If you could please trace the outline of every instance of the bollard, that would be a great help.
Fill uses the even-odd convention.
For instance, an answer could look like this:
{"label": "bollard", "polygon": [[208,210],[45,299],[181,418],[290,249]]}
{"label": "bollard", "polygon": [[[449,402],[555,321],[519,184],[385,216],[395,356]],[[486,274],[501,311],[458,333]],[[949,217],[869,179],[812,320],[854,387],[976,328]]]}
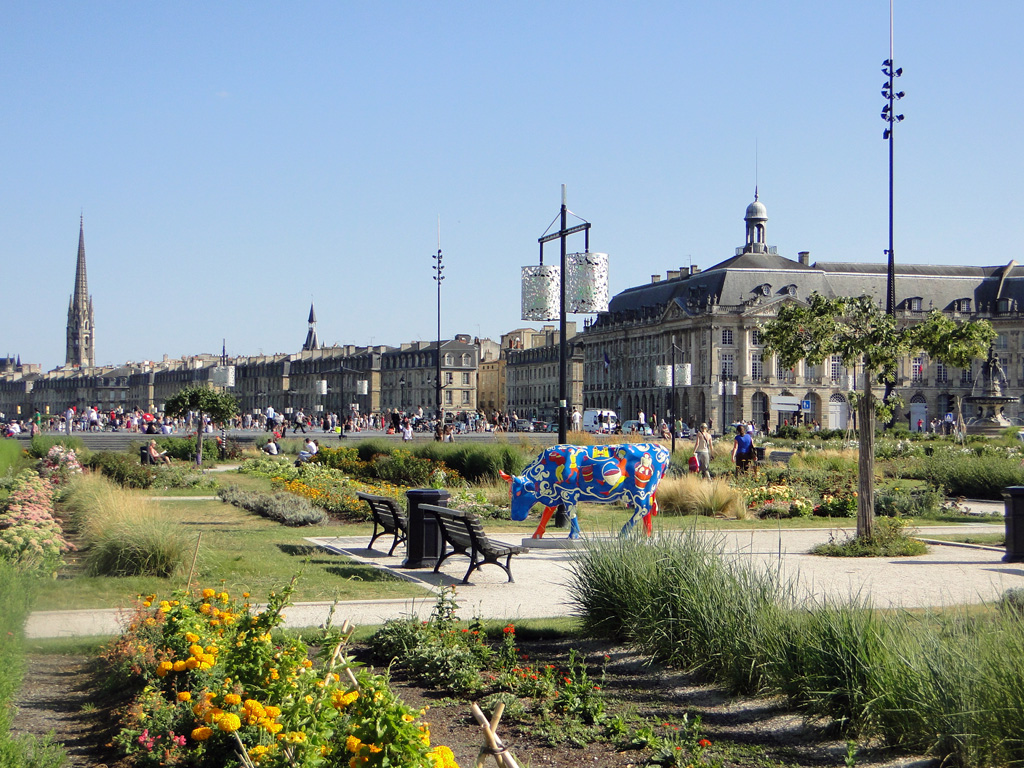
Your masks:
{"label": "bollard", "polygon": [[1003,562],[1024,562],[1024,486],[1012,486],[1004,489],[1002,494],[1004,499],[1005,509],[1006,554],[1002,557]]}
{"label": "bollard", "polygon": [[408,501],[409,531],[406,543],[407,557],[402,567],[407,568],[426,568],[434,566],[442,554],[443,539],[436,518],[432,515],[424,513],[420,508],[420,504],[428,504],[447,507],[450,494],[444,489],[411,489],[406,493]]}

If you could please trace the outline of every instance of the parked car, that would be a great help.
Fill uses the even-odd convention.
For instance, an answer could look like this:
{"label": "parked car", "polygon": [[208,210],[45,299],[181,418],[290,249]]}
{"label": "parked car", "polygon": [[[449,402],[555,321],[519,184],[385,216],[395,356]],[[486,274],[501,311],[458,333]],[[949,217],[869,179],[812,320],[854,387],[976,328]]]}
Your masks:
{"label": "parked car", "polygon": [[623,434],[630,434],[651,435],[653,432],[651,428],[637,419],[623,421],[621,430]]}
{"label": "parked car", "polygon": [[532,431],[536,432],[545,433],[552,431],[552,425],[545,421],[538,421],[540,420],[532,422]]}
{"label": "parked car", "polygon": [[515,431],[520,432],[533,432],[533,426],[531,422],[527,419],[517,419],[515,422]]}

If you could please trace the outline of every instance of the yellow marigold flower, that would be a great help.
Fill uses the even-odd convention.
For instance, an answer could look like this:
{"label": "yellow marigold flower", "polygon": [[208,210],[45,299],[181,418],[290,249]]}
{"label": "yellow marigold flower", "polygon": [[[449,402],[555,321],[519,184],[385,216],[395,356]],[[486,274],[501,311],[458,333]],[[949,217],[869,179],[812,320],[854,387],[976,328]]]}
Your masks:
{"label": "yellow marigold flower", "polygon": [[227,592],[220,592],[217,596],[221,602],[226,603],[229,601],[229,596]]}
{"label": "yellow marigold flower", "polygon": [[200,606],[199,611],[202,614],[207,615],[211,613],[212,609],[210,605],[205,603]]}
{"label": "yellow marigold flower", "polygon": [[190,644],[194,644],[198,642],[199,636],[191,632],[186,632],[185,637],[186,641],[190,643]]}
{"label": "yellow marigold flower", "polygon": [[146,619],[144,623],[148,626],[154,626],[156,625],[156,621],[154,618],[150,617]]}
{"label": "yellow marigold flower", "polygon": [[311,695],[307,695],[303,698],[307,704],[313,704],[315,698]]}
{"label": "yellow marigold flower", "polygon": [[371,754],[383,752],[383,748],[377,746],[374,744],[369,744],[368,747]]}
{"label": "yellow marigold flower", "polygon": [[216,657],[212,654],[204,653],[200,658],[201,661],[212,666],[216,663]]}
{"label": "yellow marigold flower", "polygon": [[407,714],[403,714],[401,720],[406,723],[411,722],[415,719],[413,715]]}
{"label": "yellow marigold flower", "polygon": [[274,668],[270,670],[270,678],[273,680],[278,680],[280,676],[278,670]]}
{"label": "yellow marigold flower", "polygon": [[177,660],[173,662],[173,671],[178,672],[186,671],[187,667],[186,662],[183,660]]}
{"label": "yellow marigold flower", "polygon": [[193,644],[189,647],[189,651],[191,655],[197,657],[201,656],[204,651],[204,649],[201,645],[197,644]]}
{"label": "yellow marigold flower", "polygon": [[354,753],[358,753],[362,745],[361,739],[353,735],[349,735],[346,740],[345,746],[347,751]]}
{"label": "yellow marigold flower", "polygon": [[264,710],[265,715],[270,718],[276,718],[281,715],[281,710],[276,706],[271,705],[265,707]]}
{"label": "yellow marigold flower", "polygon": [[279,723],[269,723],[266,727],[267,731],[272,734],[278,734],[283,729],[283,725]]}
{"label": "yellow marigold flower", "polygon": [[302,666],[306,668],[308,668],[312,667],[312,662],[311,660],[307,658],[302,661]]}
{"label": "yellow marigold flower", "polygon": [[149,601],[146,601],[142,603],[145,608],[151,607],[152,603]]}
{"label": "yellow marigold flower", "polygon": [[261,703],[254,699],[248,699],[243,702],[243,707],[247,710],[255,712],[262,712],[264,709]]}
{"label": "yellow marigold flower", "polygon": [[427,753],[427,757],[433,761],[434,768],[458,768],[451,749],[446,746],[438,746]]}
{"label": "yellow marigold flower", "polygon": [[243,598],[248,598],[250,597],[250,593],[248,592],[243,592]]}
{"label": "yellow marigold flower", "polygon": [[192,739],[198,741],[204,741],[210,738],[213,733],[212,729],[206,726],[202,726],[194,729],[191,733]]}
{"label": "yellow marigold flower", "polygon": [[190,670],[195,669],[200,666],[199,660],[194,657],[188,659],[185,663],[186,667]]}
{"label": "yellow marigold flower", "polygon": [[187,691],[182,691],[177,694],[177,700],[180,702],[186,702],[191,700],[191,693]]}
{"label": "yellow marigold flower", "polygon": [[241,703],[241,698],[238,694],[230,693],[232,694],[227,694],[224,698],[225,703],[231,705],[237,705]]}
{"label": "yellow marigold flower", "polygon": [[202,596],[205,600],[213,597],[216,595],[216,591],[211,588],[207,588],[202,591]]}
{"label": "yellow marigold flower", "polygon": [[208,670],[212,668],[213,664],[206,662],[207,661],[203,661],[199,663],[199,668],[202,670]]}
{"label": "yellow marigold flower", "polygon": [[235,713],[224,713],[217,722],[218,727],[221,731],[229,733],[237,730],[241,725],[240,719]]}

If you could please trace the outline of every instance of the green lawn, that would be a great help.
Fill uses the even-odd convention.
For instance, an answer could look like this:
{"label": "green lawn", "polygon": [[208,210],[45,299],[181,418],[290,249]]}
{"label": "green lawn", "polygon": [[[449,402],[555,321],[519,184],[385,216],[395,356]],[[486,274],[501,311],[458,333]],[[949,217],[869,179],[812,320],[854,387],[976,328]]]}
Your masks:
{"label": "green lawn", "polygon": [[[304,537],[365,535],[368,541],[372,526],[368,524],[318,527],[289,528],[218,501],[192,501],[183,499],[158,503],[167,514],[177,519],[193,541],[201,540],[193,585],[222,588],[234,594],[249,592],[257,600],[288,582],[295,573],[303,573],[293,597],[297,601],[315,601],[400,598],[428,595],[425,590],[379,569],[354,563],[347,558],[329,553],[304,541]],[[162,598],[185,586],[187,572],[174,580],[149,577],[89,577],[73,566],[62,571],[62,577],[42,585],[35,604],[36,610],[60,610],[128,606],[138,594],[158,593]]]}

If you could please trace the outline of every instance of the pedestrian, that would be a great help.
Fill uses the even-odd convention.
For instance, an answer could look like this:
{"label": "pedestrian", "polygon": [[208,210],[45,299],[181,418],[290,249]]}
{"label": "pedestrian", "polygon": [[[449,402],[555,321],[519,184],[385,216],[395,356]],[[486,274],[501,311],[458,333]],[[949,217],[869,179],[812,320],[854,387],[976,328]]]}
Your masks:
{"label": "pedestrian", "polygon": [[736,434],[732,454],[732,459],[736,467],[736,474],[746,473],[754,459],[754,453],[753,444],[744,424],[739,424],[736,428]]}
{"label": "pedestrian", "polygon": [[713,439],[706,423],[702,423],[699,428],[695,436],[694,454],[698,460],[700,475],[706,479],[711,479],[710,468],[710,462],[713,458]]}

